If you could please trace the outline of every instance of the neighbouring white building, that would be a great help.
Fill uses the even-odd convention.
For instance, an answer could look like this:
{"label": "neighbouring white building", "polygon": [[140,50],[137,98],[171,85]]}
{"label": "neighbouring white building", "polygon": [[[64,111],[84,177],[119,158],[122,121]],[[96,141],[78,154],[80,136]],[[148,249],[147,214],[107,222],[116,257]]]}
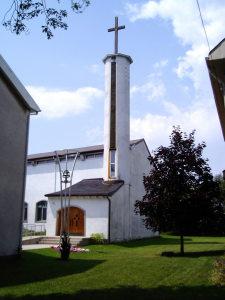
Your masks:
{"label": "neighbouring white building", "polygon": [[225,38],[209,52],[209,56],[205,58],[213,91],[216,105],[220,122],[223,134],[224,139],[225,141]]}
{"label": "neighbouring white building", "polygon": [[[93,233],[104,233],[105,237],[109,242],[120,241],[154,236],[158,234],[146,229],[140,216],[134,214],[134,202],[142,198],[145,193],[143,182],[143,174],[148,174],[151,167],[148,160],[149,151],[144,139],[130,141],[130,66],[132,59],[129,55],[119,54],[116,49],[114,54],[107,55],[103,60],[105,67],[105,100],[104,123],[104,145],[100,145],[89,147],[68,150],[69,159],[67,169],[72,170],[72,161],[76,152],[80,153],[77,160],[74,173],[73,184],[71,191],[71,206],[69,215],[70,235],[76,235],[88,237]],[[31,224],[46,224],[46,235],[52,236],[59,235],[61,220],[60,180],[59,167],[56,161],[54,152],[28,155],[27,177],[25,217],[24,222]],[[61,170],[65,170],[65,160],[66,150],[58,151],[63,166]],[[120,30],[117,21],[114,30]]]}
{"label": "neighbouring white building", "polygon": [[27,150],[28,144],[29,122],[31,114],[37,114],[41,110],[1,55],[0,54],[0,103],[1,107],[0,114],[0,142],[1,146],[0,165],[0,202],[1,206],[0,211],[0,238],[1,242],[0,251],[0,262],[13,260],[19,258],[21,253],[23,221],[23,210],[26,180]]}

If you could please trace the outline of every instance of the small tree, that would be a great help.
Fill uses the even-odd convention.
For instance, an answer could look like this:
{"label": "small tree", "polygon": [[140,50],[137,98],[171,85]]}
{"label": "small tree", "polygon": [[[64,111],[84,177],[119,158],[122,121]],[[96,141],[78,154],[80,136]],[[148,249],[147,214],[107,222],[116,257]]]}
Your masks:
{"label": "small tree", "polygon": [[65,230],[64,229],[61,241],[61,250],[60,248],[61,254],[61,259],[63,260],[67,260],[69,258],[71,245],[70,240]]}
{"label": "small tree", "polygon": [[194,138],[195,131],[191,132],[189,136],[181,131],[180,126],[174,127],[170,139],[170,147],[159,146],[148,158],[149,162],[153,167],[148,176],[143,176],[143,182],[146,193],[142,200],[137,200],[135,204],[135,213],[145,217],[143,221],[147,229],[151,229],[154,231],[162,231],[179,230],[181,246],[180,251],[182,255],[184,253],[183,240],[184,231],[187,229],[206,226],[222,210],[218,210],[213,199],[219,196],[219,190],[218,183],[214,180],[207,162],[209,160],[201,158],[203,150],[206,146],[205,141],[195,147]]}

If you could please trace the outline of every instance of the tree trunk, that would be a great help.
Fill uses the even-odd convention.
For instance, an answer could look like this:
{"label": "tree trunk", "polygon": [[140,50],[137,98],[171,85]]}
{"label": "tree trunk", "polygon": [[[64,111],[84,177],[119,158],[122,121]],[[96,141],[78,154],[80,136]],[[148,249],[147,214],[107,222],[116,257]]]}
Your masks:
{"label": "tree trunk", "polygon": [[183,231],[181,227],[180,234],[180,252],[183,256],[184,253],[184,249],[183,238]]}

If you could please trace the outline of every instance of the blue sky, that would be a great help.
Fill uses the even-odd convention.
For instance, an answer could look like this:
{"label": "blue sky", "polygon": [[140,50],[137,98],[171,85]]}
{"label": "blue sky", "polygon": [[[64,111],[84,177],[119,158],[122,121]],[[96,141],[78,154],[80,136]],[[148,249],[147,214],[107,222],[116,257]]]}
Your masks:
{"label": "blue sky", "polygon": [[[70,8],[70,0],[64,1],[60,4],[55,1],[45,0],[48,6],[68,10],[67,20],[68,30],[58,29],[53,31],[54,37],[49,41],[41,31],[44,20],[43,16],[26,23],[31,34],[16,36],[0,26],[1,45],[0,52],[4,58],[42,110],[39,115],[31,117],[29,144],[29,154],[94,145],[103,143],[104,101],[104,66],[102,59],[106,55],[114,52],[114,34],[106,29],[114,27],[115,15],[119,17],[119,25],[126,25],[125,30],[119,30],[119,53],[130,55],[134,61],[130,68],[131,86],[131,139],[145,138],[150,151],[162,145],[167,146],[173,125],[180,125],[182,130],[189,133],[196,128],[196,142],[206,141],[207,147],[202,155],[208,158],[214,175],[220,173],[224,168],[224,158],[225,146],[205,62],[205,58],[209,52],[199,14],[196,0],[127,1],[119,0],[108,1],[102,0],[97,1],[91,0],[91,5],[81,14],[74,14]],[[225,9],[224,0],[199,0],[200,5],[211,49],[225,37]],[[0,1],[1,20],[12,1]]]}

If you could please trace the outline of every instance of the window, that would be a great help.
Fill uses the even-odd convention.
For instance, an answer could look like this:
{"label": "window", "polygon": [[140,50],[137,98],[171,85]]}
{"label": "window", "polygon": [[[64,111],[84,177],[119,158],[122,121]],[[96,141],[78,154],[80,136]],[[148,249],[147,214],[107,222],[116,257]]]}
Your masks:
{"label": "window", "polygon": [[47,201],[41,201],[37,203],[37,221],[46,221],[47,219]]}
{"label": "window", "polygon": [[94,154],[89,154],[91,155],[86,155],[86,159],[93,158],[94,158]]}
{"label": "window", "polygon": [[38,166],[40,164],[45,164],[46,162],[46,160],[41,160],[43,161],[39,161],[37,162]]}
{"label": "window", "polygon": [[110,177],[116,177],[115,166],[116,150],[110,150]]}
{"label": "window", "polygon": [[23,221],[26,222],[29,220],[27,219],[28,213],[28,205],[25,201],[24,206],[24,217]]}
{"label": "window", "polygon": [[99,153],[95,154],[88,154],[86,155],[86,159],[95,158],[102,158],[103,157],[103,153]]}
{"label": "window", "polygon": [[54,159],[50,159],[45,162],[47,163],[54,163]]}
{"label": "window", "polygon": [[[73,157],[69,157],[68,160],[71,160],[73,163],[75,159],[75,156],[71,156]],[[77,160],[81,159],[80,158],[80,156],[77,156]]]}

